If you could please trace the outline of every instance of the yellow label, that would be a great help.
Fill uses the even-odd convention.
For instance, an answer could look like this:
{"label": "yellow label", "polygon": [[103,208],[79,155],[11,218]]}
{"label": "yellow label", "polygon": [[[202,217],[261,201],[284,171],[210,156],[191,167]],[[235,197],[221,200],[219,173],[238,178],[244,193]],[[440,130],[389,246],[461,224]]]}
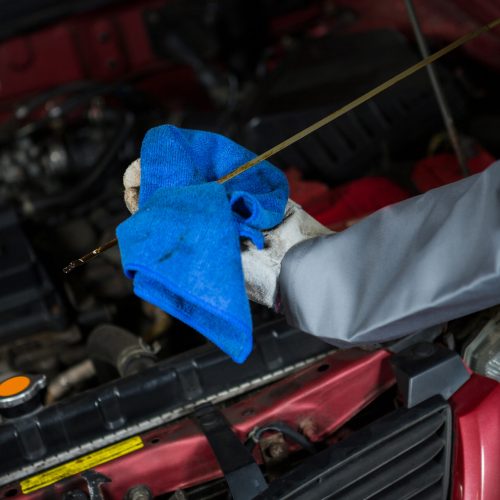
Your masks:
{"label": "yellow label", "polygon": [[144,446],[142,439],[137,436],[89,454],[31,477],[20,482],[22,493],[27,494],[55,483],[61,480],[106,463],[140,449]]}

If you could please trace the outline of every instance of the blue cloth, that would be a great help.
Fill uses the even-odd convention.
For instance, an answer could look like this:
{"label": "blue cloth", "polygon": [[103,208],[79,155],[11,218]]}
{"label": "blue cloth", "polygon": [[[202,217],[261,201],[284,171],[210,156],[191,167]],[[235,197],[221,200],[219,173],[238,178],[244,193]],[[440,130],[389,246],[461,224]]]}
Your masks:
{"label": "blue cloth", "polygon": [[264,241],[262,231],[278,225],[282,220],[288,196],[288,185],[284,174],[267,162],[262,162],[248,171],[221,185],[215,181],[256,156],[227,138],[213,133],[181,129],[166,125],[151,129],[146,135],[141,148],[141,185],[138,212],[118,226],[117,233],[125,274],[134,280],[134,292],[140,297],[192,326],[238,362],[243,362],[252,351],[252,326],[249,303],[246,295],[240,253],[240,237],[250,238],[258,248],[263,248]]}

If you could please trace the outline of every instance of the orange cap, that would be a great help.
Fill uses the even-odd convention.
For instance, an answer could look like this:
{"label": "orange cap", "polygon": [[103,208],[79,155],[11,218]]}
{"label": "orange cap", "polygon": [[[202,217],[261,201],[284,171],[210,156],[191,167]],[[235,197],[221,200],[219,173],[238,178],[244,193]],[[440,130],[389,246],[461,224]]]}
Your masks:
{"label": "orange cap", "polygon": [[31,383],[30,377],[22,376],[16,376],[9,378],[0,383],[0,397],[8,397],[16,395],[28,388]]}

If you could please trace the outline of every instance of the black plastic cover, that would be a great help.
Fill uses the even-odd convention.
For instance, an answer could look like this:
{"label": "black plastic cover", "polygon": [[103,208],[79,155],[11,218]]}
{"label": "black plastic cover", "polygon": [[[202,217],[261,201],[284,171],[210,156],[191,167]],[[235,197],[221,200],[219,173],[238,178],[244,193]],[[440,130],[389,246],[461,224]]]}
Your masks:
{"label": "black plastic cover", "polygon": [[412,407],[431,397],[438,395],[448,400],[457,390],[469,380],[470,376],[460,356],[455,352],[441,345],[428,342],[420,342],[392,356],[391,362],[405,406]]}
{"label": "black plastic cover", "polygon": [[0,213],[0,342],[4,342],[20,335],[26,335],[44,330],[61,330],[65,325],[65,317],[63,303],[48,276],[44,268],[36,256],[27,238],[22,229],[16,213],[11,209],[2,209]]}
{"label": "black plastic cover", "polygon": [[[362,33],[330,36],[309,42],[289,58],[273,75],[274,81],[269,83],[258,104],[251,108],[252,116],[239,140],[250,149],[259,152],[271,147],[315,122],[415,63],[419,59],[402,34],[395,31],[380,30]],[[289,147],[272,158],[272,162],[281,167],[295,166],[316,178],[320,177],[329,182],[341,182],[358,177],[381,166],[381,160],[388,154],[393,158],[408,156],[408,147],[424,147],[430,134],[443,128],[443,123],[426,71],[421,71],[335,121]],[[458,90],[445,72],[438,68],[445,94],[453,104],[454,117],[458,119],[464,113],[464,102]]]}

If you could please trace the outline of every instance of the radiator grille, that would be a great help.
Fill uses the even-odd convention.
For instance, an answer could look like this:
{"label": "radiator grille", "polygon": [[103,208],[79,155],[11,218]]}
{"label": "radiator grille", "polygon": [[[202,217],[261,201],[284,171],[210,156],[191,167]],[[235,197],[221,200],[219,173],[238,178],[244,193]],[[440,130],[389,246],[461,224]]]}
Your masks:
{"label": "radiator grille", "polygon": [[342,442],[336,444],[305,461],[296,468],[271,484],[267,491],[259,496],[260,500],[281,499],[301,499],[305,500],[324,499],[347,500],[367,499],[388,500],[407,500],[411,499],[430,500],[447,499],[450,475],[451,447],[451,411],[448,404],[440,398],[434,398],[411,409],[399,409],[357,432]]}

